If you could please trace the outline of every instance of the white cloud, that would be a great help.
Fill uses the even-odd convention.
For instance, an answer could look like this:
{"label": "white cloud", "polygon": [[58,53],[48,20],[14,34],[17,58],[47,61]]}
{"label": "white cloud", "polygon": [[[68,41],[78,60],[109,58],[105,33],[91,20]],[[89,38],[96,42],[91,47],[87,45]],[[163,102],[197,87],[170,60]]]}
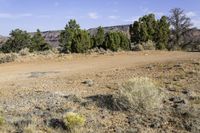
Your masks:
{"label": "white cloud", "polygon": [[185,14],[189,17],[194,17],[198,15],[194,12],[192,11],[191,11],[189,12],[188,12]]}
{"label": "white cloud", "polygon": [[200,28],[200,18],[196,18],[191,20],[195,27]]}
{"label": "white cloud", "polygon": [[112,15],[107,17],[110,19],[117,19],[121,17],[118,16]]}
{"label": "white cloud", "polygon": [[13,19],[26,17],[30,17],[33,15],[29,13],[16,14],[6,13],[0,13],[0,18],[4,18]]}
{"label": "white cloud", "polygon": [[88,13],[89,18],[94,19],[98,19],[99,17],[97,13],[95,12],[92,12]]}

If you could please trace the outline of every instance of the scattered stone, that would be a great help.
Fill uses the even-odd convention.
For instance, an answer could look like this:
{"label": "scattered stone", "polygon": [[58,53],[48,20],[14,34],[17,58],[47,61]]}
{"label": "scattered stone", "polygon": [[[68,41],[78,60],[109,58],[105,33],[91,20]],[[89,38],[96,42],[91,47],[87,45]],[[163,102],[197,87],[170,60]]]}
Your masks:
{"label": "scattered stone", "polygon": [[174,66],[174,67],[179,68],[183,67],[182,66],[181,64],[177,64],[175,65]]}
{"label": "scattered stone", "polygon": [[187,90],[183,90],[182,93],[186,95],[187,94],[189,94],[189,91]]}
{"label": "scattered stone", "polygon": [[67,130],[67,128],[65,124],[62,120],[53,118],[53,119],[50,120],[47,124],[48,126],[56,129],[61,128],[59,129]]}
{"label": "scattered stone", "polygon": [[168,101],[171,101],[175,103],[185,104],[185,100],[184,100],[179,97],[173,97],[168,99],[170,100]]}
{"label": "scattered stone", "polygon": [[173,79],[173,81],[179,81],[179,79],[176,75]]}
{"label": "scattered stone", "polygon": [[89,79],[84,81],[81,83],[88,85],[90,87],[94,85],[94,84],[93,80]]}
{"label": "scattered stone", "polygon": [[191,64],[197,65],[200,65],[200,62],[195,61]]}
{"label": "scattered stone", "polygon": [[32,123],[32,120],[31,119],[23,118],[18,120],[14,122],[13,121],[14,126],[19,129],[24,129],[22,128],[26,127]]}
{"label": "scattered stone", "polygon": [[78,97],[75,95],[67,95],[69,96],[64,96],[67,100],[78,103],[81,103],[83,99]]}

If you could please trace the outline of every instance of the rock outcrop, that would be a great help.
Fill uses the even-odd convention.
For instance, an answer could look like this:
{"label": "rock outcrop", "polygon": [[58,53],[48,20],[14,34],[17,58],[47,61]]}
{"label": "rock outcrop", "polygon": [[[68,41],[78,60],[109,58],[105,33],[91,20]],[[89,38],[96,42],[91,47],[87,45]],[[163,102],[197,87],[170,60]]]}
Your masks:
{"label": "rock outcrop", "polygon": [[8,38],[0,35],[0,46],[5,42],[6,42],[7,39]]}

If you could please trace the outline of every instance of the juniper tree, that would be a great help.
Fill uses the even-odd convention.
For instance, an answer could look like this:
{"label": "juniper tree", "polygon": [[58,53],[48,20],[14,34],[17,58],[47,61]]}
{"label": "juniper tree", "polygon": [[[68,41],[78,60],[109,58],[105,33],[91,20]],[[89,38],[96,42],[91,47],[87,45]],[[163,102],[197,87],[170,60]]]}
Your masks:
{"label": "juniper tree", "polygon": [[160,20],[158,20],[157,25],[155,36],[156,48],[161,50],[162,49],[166,49],[168,45],[168,42],[170,34],[170,25],[168,21],[167,22],[167,18],[166,16],[162,16]]}
{"label": "juniper tree", "polygon": [[171,35],[172,34],[173,36],[172,41],[173,39],[173,46],[170,47],[173,49],[181,48],[185,45],[184,44],[183,38],[185,34],[189,31],[192,25],[190,18],[186,16],[186,15],[182,9],[178,8],[175,8],[170,11],[171,13],[171,15],[169,17],[169,21],[171,25],[172,29]]}
{"label": "juniper tree", "polygon": [[25,31],[19,30],[21,29],[18,29],[11,31],[10,36],[8,40],[6,42],[2,47],[2,51],[7,53],[12,52],[18,52],[23,49],[25,48],[29,48],[31,44],[31,36]]}
{"label": "juniper tree", "polygon": [[102,27],[98,27],[96,36],[95,37],[95,47],[102,47],[105,39],[104,34],[104,29]]}
{"label": "juniper tree", "polygon": [[45,39],[42,35],[39,29],[38,29],[36,33],[35,33],[31,39],[32,41],[32,45],[31,43],[30,50],[31,52],[36,51],[43,51],[48,50],[52,47],[45,41]]}

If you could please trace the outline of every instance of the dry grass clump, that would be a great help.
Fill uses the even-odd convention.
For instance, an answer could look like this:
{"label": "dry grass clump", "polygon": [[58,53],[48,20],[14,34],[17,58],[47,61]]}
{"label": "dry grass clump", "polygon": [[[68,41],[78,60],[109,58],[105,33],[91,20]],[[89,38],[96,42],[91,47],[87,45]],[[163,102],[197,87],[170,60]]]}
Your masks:
{"label": "dry grass clump", "polygon": [[81,127],[84,126],[85,122],[86,121],[84,116],[78,114],[73,112],[68,112],[68,114],[67,112],[63,118],[63,120],[65,124],[71,132],[78,132]]}
{"label": "dry grass clump", "polygon": [[30,52],[29,48],[25,48],[19,51],[19,55],[24,56],[26,56],[30,54],[29,50]]}
{"label": "dry grass clump", "polygon": [[12,53],[10,54],[1,54],[0,57],[0,64],[5,63],[16,61],[14,60],[17,58],[17,54]]}
{"label": "dry grass clump", "polygon": [[129,80],[128,82],[124,83],[120,89],[119,94],[119,99],[121,103],[122,104],[128,108],[133,109],[140,111],[151,111],[160,108],[162,104],[162,100],[163,96],[160,89],[159,88],[154,82],[154,81],[148,78],[144,77],[139,77],[141,78],[134,78]]}
{"label": "dry grass clump", "polygon": [[0,118],[0,126],[2,126],[3,125],[5,121],[3,117],[1,115]]}

